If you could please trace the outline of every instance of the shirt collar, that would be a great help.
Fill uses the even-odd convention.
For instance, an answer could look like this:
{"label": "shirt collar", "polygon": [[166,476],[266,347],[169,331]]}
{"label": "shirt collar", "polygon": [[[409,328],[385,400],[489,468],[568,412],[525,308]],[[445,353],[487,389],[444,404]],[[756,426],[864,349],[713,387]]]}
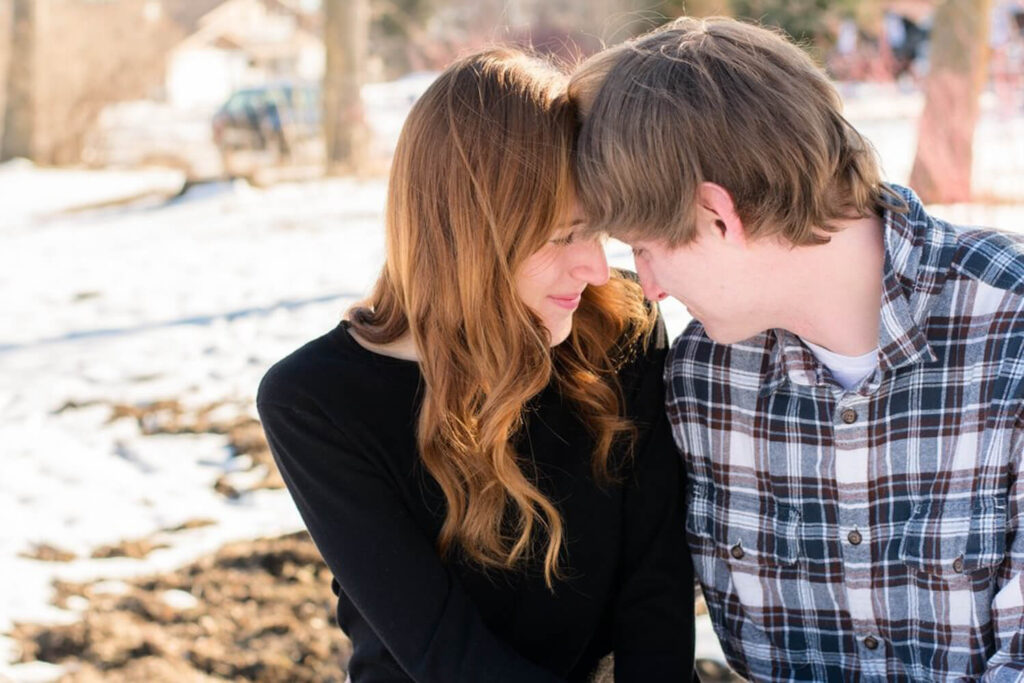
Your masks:
{"label": "shirt collar", "polygon": [[[873,391],[881,374],[906,366],[935,361],[937,357],[928,343],[923,327],[932,304],[943,286],[956,248],[955,239],[950,226],[929,216],[913,190],[895,184],[886,186],[891,196],[906,206],[906,211],[901,213],[884,208],[883,215],[885,256],[879,339],[879,372],[864,390]],[[768,379],[762,387],[762,393],[771,393],[786,379],[798,385],[817,386],[826,384],[823,367],[794,333],[775,328],[767,334],[775,336]]]}

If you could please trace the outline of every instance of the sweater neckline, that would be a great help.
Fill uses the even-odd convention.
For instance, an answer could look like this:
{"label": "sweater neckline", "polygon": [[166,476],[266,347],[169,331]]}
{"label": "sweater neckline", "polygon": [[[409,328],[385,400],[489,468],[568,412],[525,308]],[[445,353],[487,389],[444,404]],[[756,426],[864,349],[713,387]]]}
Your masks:
{"label": "sweater neckline", "polygon": [[353,337],[350,331],[351,322],[343,319],[329,334],[332,339],[347,351],[377,364],[407,368],[419,372],[419,361],[403,359],[385,355],[368,349],[357,342]]}

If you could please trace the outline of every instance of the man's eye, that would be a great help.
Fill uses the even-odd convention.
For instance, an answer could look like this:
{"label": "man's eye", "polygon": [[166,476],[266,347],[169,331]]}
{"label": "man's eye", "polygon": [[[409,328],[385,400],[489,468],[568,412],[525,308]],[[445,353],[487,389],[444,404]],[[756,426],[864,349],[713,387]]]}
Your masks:
{"label": "man's eye", "polygon": [[634,257],[641,257],[646,253],[644,249],[642,248],[637,247],[633,247],[632,249],[632,253]]}

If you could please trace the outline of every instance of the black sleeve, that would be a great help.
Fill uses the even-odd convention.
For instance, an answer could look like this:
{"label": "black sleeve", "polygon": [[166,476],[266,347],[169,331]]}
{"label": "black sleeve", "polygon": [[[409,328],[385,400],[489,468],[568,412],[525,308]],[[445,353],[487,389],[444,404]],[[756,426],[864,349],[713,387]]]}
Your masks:
{"label": "black sleeve", "polygon": [[683,495],[684,473],[664,407],[665,396],[663,374],[668,339],[661,318],[639,373],[639,384],[631,410],[640,430],[630,477],[626,480],[621,581],[614,608],[615,683],[655,683],[659,681],[690,681],[693,674],[694,640],[694,592],[692,564],[686,543]]}
{"label": "black sleeve", "polygon": [[[418,528],[385,475],[341,433],[336,424],[324,416],[260,400],[258,408],[273,456],[315,543],[344,592],[410,679],[421,683],[463,681],[522,683],[555,683],[560,679],[526,660],[488,630],[471,600],[438,556],[432,543]],[[261,386],[261,396],[274,393]]]}

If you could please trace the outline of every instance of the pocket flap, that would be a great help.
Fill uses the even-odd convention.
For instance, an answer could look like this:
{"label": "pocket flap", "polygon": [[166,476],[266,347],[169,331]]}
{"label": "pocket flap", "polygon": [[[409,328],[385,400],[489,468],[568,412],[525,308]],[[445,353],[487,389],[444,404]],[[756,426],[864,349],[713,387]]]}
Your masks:
{"label": "pocket flap", "polygon": [[732,564],[745,565],[771,564],[794,565],[800,557],[800,531],[801,515],[796,507],[746,492],[732,491],[720,498],[714,488],[702,483],[690,483],[686,529],[689,534],[716,546],[716,553]]}
{"label": "pocket flap", "polygon": [[985,569],[1001,563],[1005,556],[1007,520],[1006,496],[991,495],[972,499],[940,500],[925,501],[917,505],[905,527],[899,551],[900,560],[917,571],[950,577]]}

